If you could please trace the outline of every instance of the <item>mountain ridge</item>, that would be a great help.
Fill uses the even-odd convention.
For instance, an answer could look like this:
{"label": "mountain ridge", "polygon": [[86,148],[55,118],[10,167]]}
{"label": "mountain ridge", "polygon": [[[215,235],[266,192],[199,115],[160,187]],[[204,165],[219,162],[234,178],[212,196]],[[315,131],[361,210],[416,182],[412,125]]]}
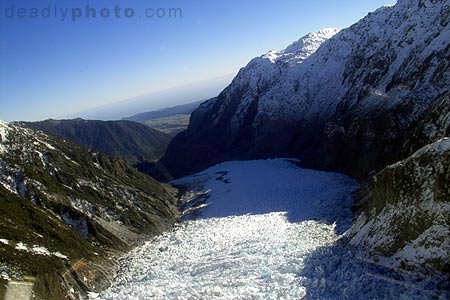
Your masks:
{"label": "mountain ridge", "polygon": [[130,164],[134,164],[156,160],[162,157],[172,137],[162,132],[139,123],[125,120],[117,121],[106,121],[86,120],[79,118],[70,120],[55,120],[51,119],[38,122],[17,122],[16,124],[20,126],[42,131],[47,134],[69,140],[79,145],[97,150],[109,155],[126,159]]}
{"label": "mountain ridge", "polygon": [[[322,43],[318,49],[299,63],[291,65],[274,60],[268,55],[252,60],[219,96],[201,105],[193,114],[188,130],[180,134],[172,141],[162,162],[175,177],[186,175],[225,160],[287,156],[299,157],[307,166],[320,169],[341,171],[361,179],[372,171],[382,169],[401,149],[399,142],[434,102],[448,89],[449,63],[445,59],[450,54],[448,16],[446,12],[449,5],[448,1],[410,1],[401,1],[394,6],[381,8],[370,14],[354,25],[337,33]],[[382,133],[387,128],[394,128],[396,134]]]}

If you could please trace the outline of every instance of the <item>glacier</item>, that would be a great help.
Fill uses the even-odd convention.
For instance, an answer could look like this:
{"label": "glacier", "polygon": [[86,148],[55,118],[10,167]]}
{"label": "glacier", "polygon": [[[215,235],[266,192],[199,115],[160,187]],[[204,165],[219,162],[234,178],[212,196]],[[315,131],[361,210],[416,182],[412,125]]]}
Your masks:
{"label": "glacier", "polygon": [[441,288],[436,278],[418,277],[405,271],[389,268],[380,261],[374,261],[342,241],[346,229],[351,225],[352,215],[350,208],[352,203],[352,194],[358,187],[355,181],[341,174],[315,171],[300,168],[297,161],[289,159],[269,159],[271,160],[238,161],[223,163],[191,176],[172,182],[177,185],[204,191],[196,214],[186,215],[183,221],[174,230],[157,237],[132,251],[121,259],[119,271],[111,287],[99,295],[91,293],[91,299],[115,300],[150,299],[389,299],[449,299],[450,294]]}

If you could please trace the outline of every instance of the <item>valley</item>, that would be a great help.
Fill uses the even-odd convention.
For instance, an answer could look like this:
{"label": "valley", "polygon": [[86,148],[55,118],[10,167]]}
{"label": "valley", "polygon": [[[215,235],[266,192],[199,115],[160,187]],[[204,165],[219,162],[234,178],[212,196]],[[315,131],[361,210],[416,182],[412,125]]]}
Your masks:
{"label": "valley", "polygon": [[111,287],[99,295],[91,294],[91,299],[113,300],[166,299],[358,299],[392,299],[445,299],[450,296],[450,291],[445,291],[445,277],[411,274],[401,270],[388,267],[381,257],[377,259],[342,242],[352,222],[352,195],[358,188],[356,182],[344,175],[303,169],[290,160],[276,159],[272,160],[228,162],[218,165],[194,175],[175,181],[174,184],[192,188],[197,192],[207,192],[207,196],[185,198],[191,208],[197,206],[195,212],[184,216],[184,221],[173,230],[153,239],[122,257],[119,271]]}
{"label": "valley", "polygon": [[[197,84],[157,92],[123,102],[111,103],[88,113],[109,121],[83,119],[0,122],[0,300],[103,300],[174,299],[187,300],[281,299],[450,300],[450,0],[398,0],[395,5],[384,5],[347,28],[325,28],[308,33],[281,50],[272,50],[249,61],[214,99],[196,91]],[[120,63],[144,53],[156,65],[151,67],[136,60],[132,74],[95,69],[95,92],[117,85],[117,97],[146,82],[157,87],[159,82],[175,86],[176,71],[183,73],[185,83],[207,74],[200,66],[216,69],[210,57],[217,52],[219,64],[231,64],[245,43],[223,53],[230,27],[227,23],[226,34],[220,35],[221,43],[204,42],[179,52],[161,45],[151,57],[142,47],[119,44],[129,51],[118,51],[115,34],[113,52],[122,55]],[[36,91],[20,79],[15,86],[3,85],[13,99],[0,107],[14,117],[22,108],[12,109],[18,93],[26,89],[30,97],[63,91],[67,101],[77,96],[65,91],[70,81],[59,83],[60,88]],[[204,90],[214,90],[228,79],[204,80]],[[20,76],[22,67],[14,66],[4,78]],[[89,73],[85,67],[73,82],[82,83]],[[34,79],[60,73],[48,70],[29,77]],[[300,25],[288,26],[286,32],[304,32]],[[166,99],[167,108],[154,110],[156,102]],[[157,74],[155,66],[166,66],[163,62],[174,67]],[[153,72],[149,79],[139,77],[144,68]],[[262,9],[275,3],[267,2],[251,9]],[[56,107],[56,101],[45,102],[43,107]],[[187,47],[188,38],[175,46]],[[202,61],[191,65],[189,60],[196,57]],[[0,51],[10,47],[0,41]],[[254,36],[241,34],[245,42]],[[284,9],[294,1],[275,7]],[[295,23],[303,21],[295,15]]]}
{"label": "valley", "polygon": [[179,133],[187,129],[189,124],[190,119],[190,115],[205,101],[196,101],[188,104],[180,105],[159,110],[151,111],[124,118],[124,120],[133,121],[141,123],[146,125],[150,127],[161,131],[170,135],[174,137]]}

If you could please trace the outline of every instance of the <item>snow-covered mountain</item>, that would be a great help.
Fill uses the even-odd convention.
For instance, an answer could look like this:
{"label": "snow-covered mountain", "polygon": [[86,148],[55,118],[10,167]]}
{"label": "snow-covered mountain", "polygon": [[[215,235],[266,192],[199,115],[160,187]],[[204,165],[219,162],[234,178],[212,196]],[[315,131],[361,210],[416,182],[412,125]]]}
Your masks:
{"label": "snow-covered mountain", "polygon": [[128,166],[124,160],[112,158],[94,151],[90,151],[64,140],[48,136],[42,132],[0,122],[0,295],[4,295],[5,284],[11,279],[20,281],[26,276],[36,276],[34,292],[38,299],[77,299],[89,291],[98,291],[106,287],[113,276],[117,262],[111,259],[141,241],[170,228],[178,216],[176,206],[176,190],[160,183]]}
{"label": "snow-covered mountain", "polygon": [[219,96],[203,104],[193,114],[189,128],[172,142],[162,163],[176,176],[194,172],[218,162],[233,159],[280,156],[298,156],[307,164],[315,167],[345,171],[356,176],[362,176],[395,160],[408,131],[430,107],[438,97],[448,90],[450,79],[450,5],[448,0],[435,1],[425,0],[400,0],[396,5],[380,8],[349,28],[343,30],[327,29],[306,36],[282,51],[269,53],[251,61]]}
{"label": "snow-covered mountain", "polygon": [[369,183],[359,194],[355,208],[361,208],[360,217],[348,235],[354,245],[367,248],[393,259],[392,267],[433,269],[448,272],[448,229],[450,225],[448,203],[448,192],[450,188],[447,138],[450,134],[449,93],[450,81],[450,0],[399,0],[396,5],[380,8],[349,28],[341,30],[325,30],[306,36],[283,51],[269,53],[251,61],[219,96],[201,105],[192,115],[188,130],[180,134],[172,141],[162,162],[175,178],[192,173],[222,161],[271,157],[299,157],[303,165],[315,168],[344,172]]}

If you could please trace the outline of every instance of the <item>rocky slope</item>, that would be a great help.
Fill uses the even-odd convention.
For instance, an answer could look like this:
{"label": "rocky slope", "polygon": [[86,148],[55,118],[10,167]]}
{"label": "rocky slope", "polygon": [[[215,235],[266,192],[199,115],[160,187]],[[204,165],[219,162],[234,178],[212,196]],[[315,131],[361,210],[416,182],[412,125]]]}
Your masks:
{"label": "rocky slope", "polygon": [[154,129],[135,122],[125,121],[100,121],[77,119],[71,120],[47,120],[39,122],[20,122],[18,125],[29,128],[42,131],[50,135],[64,138],[75,143],[104,153],[113,156],[124,158],[131,164],[141,163],[147,161],[155,161],[162,157],[172,137],[169,135]]}
{"label": "rocky slope", "polygon": [[401,158],[402,146],[409,131],[448,88],[450,80],[450,2],[446,0],[437,1],[423,0],[401,0],[394,6],[380,8],[349,28],[341,31],[325,30],[307,36],[280,52],[271,52],[250,62],[218,97],[203,104],[193,114],[188,130],[178,135],[170,145],[162,162],[175,177],[194,172],[221,161],[235,159],[280,156],[298,156],[305,164],[316,168],[338,170],[363,179],[371,170],[378,170]]}
{"label": "rocky slope", "polygon": [[[385,168],[374,176],[370,183],[361,193],[360,203],[361,213],[349,234],[352,243],[356,245],[371,249],[388,257],[392,257],[394,266],[398,266],[410,268],[435,269],[450,274],[450,242],[449,238],[450,218],[450,139],[450,93],[445,93],[429,110],[418,124],[411,130],[403,147],[402,153],[406,158]],[[422,147],[417,151],[413,150]]]}
{"label": "rocky slope", "polygon": [[370,249],[385,256],[392,257],[394,266],[398,267],[431,270],[437,270],[450,274],[450,138],[445,138],[424,147],[406,159],[389,166],[377,174],[366,193],[366,198],[363,205],[363,211],[359,216],[349,233],[352,244]]}
{"label": "rocky slope", "polygon": [[116,262],[107,258],[127,250],[141,241],[170,228],[177,218],[175,190],[169,186],[163,185],[129,167],[126,162],[106,156],[95,151],[89,151],[64,140],[48,136],[41,132],[0,122],[0,249],[1,295],[5,288],[6,279],[22,279],[26,276],[33,276],[35,281],[34,292],[37,299],[69,299],[84,295],[89,291],[98,291],[107,286],[113,275]]}
{"label": "rocky slope", "polygon": [[408,134],[406,141],[404,144],[402,154],[406,157],[414,153],[415,150],[441,139],[450,136],[450,91],[441,97],[432,105],[424,116]]}

